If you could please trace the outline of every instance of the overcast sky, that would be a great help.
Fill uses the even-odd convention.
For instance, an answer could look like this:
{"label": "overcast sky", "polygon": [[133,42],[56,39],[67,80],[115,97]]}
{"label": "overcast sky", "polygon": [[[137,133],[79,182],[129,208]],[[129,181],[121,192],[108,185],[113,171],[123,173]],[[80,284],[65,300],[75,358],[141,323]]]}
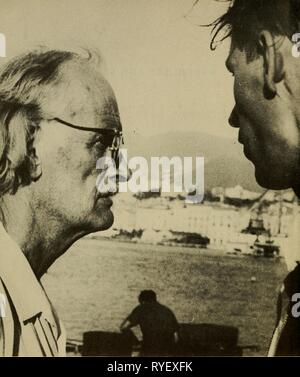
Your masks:
{"label": "overcast sky", "polygon": [[227,42],[212,53],[209,48],[210,30],[196,25],[211,22],[224,11],[224,5],[211,0],[200,0],[198,5],[190,12],[194,0],[0,0],[1,9],[0,22],[0,30],[6,37],[8,59],[23,50],[29,49],[41,44],[53,47],[87,46],[99,48],[104,58],[107,73],[116,93],[124,126],[128,130],[149,135],[176,130],[194,131],[198,130],[215,135],[233,137],[237,133],[227,125],[227,119],[233,104],[232,85],[232,77],[226,72],[224,63],[228,49]]}

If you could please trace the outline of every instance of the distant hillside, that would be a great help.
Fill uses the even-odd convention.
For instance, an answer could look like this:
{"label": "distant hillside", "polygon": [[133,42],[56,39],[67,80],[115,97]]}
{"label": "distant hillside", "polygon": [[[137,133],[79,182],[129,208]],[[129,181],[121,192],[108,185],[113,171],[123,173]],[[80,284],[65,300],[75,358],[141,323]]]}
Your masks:
{"label": "distant hillside", "polygon": [[205,189],[209,189],[216,186],[231,187],[238,184],[251,191],[261,191],[261,187],[256,184],[254,176],[254,169],[252,165],[243,155],[242,147],[234,140],[209,135],[199,132],[172,132],[146,138],[146,137],[132,133],[126,136],[126,145],[129,152],[129,156],[144,156],[148,161],[152,157],[164,156],[169,157],[175,156],[184,157],[189,157],[204,156],[205,160]]}

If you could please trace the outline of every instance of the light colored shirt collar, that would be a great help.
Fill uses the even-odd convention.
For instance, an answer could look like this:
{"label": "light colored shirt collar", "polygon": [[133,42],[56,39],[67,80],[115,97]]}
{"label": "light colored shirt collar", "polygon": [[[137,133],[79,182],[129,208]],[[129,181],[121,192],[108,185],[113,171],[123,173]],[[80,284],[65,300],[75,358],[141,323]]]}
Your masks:
{"label": "light colored shirt collar", "polygon": [[5,230],[2,223],[0,223],[0,276],[7,288],[14,304],[20,321],[24,322],[42,313],[50,319],[53,318],[53,314],[51,305],[47,297],[45,292],[40,283],[37,279],[28,261],[18,245],[12,240]]}

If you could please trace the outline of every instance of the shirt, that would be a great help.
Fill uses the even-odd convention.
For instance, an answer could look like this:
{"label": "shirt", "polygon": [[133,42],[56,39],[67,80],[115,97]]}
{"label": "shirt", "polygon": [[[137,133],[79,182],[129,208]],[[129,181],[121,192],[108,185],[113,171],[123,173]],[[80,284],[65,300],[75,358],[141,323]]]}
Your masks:
{"label": "shirt", "polygon": [[173,312],[167,307],[157,302],[146,302],[137,306],[128,317],[127,319],[133,327],[134,326],[139,325],[143,335],[142,349],[149,354],[154,354],[162,356],[170,351],[172,346],[174,343],[174,333],[178,331],[178,322]]}
{"label": "shirt", "polygon": [[6,232],[2,224],[0,222],[0,294],[2,298],[2,305],[0,321],[0,356],[65,356],[66,342],[65,332],[41,284],[35,276],[27,259],[19,247],[9,236]]}
{"label": "shirt", "polygon": [[277,310],[277,320],[275,328],[268,352],[268,356],[300,356],[300,318],[294,318],[291,312],[292,304],[293,306],[292,298],[294,293],[300,293],[300,236],[299,232],[300,226],[300,212],[299,214],[297,205],[295,208],[295,214],[290,235],[283,244],[283,251],[288,270],[289,272],[283,283],[278,299]]}

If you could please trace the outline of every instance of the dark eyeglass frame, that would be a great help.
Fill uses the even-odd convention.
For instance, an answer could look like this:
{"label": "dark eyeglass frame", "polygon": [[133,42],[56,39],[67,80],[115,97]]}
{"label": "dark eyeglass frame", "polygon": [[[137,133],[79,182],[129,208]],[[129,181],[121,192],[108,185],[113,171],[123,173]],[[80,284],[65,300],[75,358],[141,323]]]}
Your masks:
{"label": "dark eyeglass frame", "polygon": [[73,123],[68,122],[57,117],[53,117],[55,118],[49,118],[45,120],[50,121],[55,121],[64,125],[78,130],[98,133],[98,134],[112,137],[112,139],[111,146],[106,147],[111,151],[112,157],[114,159],[116,166],[117,170],[119,167],[119,154],[120,146],[124,144],[124,139],[122,130],[106,128],[103,129],[86,127],[81,126],[72,124]]}

